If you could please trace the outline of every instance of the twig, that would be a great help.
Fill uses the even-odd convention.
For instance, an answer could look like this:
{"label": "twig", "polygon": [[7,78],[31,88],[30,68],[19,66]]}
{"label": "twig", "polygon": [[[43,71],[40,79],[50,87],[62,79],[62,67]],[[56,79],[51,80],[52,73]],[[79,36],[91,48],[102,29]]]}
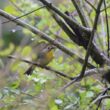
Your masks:
{"label": "twig", "polygon": [[85,27],[89,27],[89,22],[88,24],[87,19],[82,8],[78,3],[77,0],[71,0],[77,11],[82,22],[82,23]]}
{"label": "twig", "polygon": [[89,108],[94,104],[97,102],[106,98],[110,98],[110,95],[105,95],[101,96],[96,99],[90,104]]}
{"label": "twig", "polygon": [[92,46],[91,48],[92,44],[92,42],[94,38],[94,35],[97,29],[98,19],[100,14],[100,10],[103,0],[100,0],[99,4],[97,8],[96,15],[94,22],[93,28],[90,39],[88,45],[86,54],[85,59],[85,61],[80,75],[79,78],[82,78],[84,75],[86,68],[88,60],[91,50]]}
{"label": "twig", "polygon": [[[110,72],[110,67],[108,66],[105,68],[98,68],[90,69],[86,71],[85,72],[84,77],[89,77],[93,75],[97,75],[95,74],[99,75],[98,74],[100,75],[98,76],[106,74],[109,70]],[[65,85],[65,86],[61,88],[61,91],[65,91],[63,90],[65,89],[72,84],[81,80],[82,79],[76,79],[80,76],[75,76],[77,77],[73,77],[73,80]]]}
{"label": "twig", "polygon": [[73,52],[69,49],[67,48],[59,42],[57,41],[56,41],[43,32],[36,28],[20,20],[15,18],[15,17],[7,13],[0,9],[0,15],[10,20],[17,19],[13,21],[14,22],[19,25],[29,30],[33,33],[38,35],[39,36],[43,39],[49,42],[54,45],[68,55],[72,57],[74,56],[74,52]]}
{"label": "twig", "polygon": [[17,4],[16,4],[11,0],[8,1],[19,11],[23,13],[24,13],[22,9],[17,6]]}
{"label": "twig", "polygon": [[108,45],[107,51],[108,57],[109,59],[109,55],[110,43],[109,36],[110,38],[109,31],[108,18],[106,6],[106,4],[105,0],[104,1],[105,13],[106,18],[106,22],[107,34],[107,47]]}
{"label": "twig", "polygon": [[22,15],[13,19],[3,22],[1,23],[3,24],[7,23],[11,21],[14,21],[21,18],[26,16],[30,14],[43,8],[47,6],[43,6],[41,7],[29,12]]}
{"label": "twig", "polygon": [[75,82],[81,80],[84,76],[86,68],[88,61],[89,55],[91,51],[92,42],[94,37],[95,32],[97,28],[98,18],[99,18],[100,10],[103,0],[100,0],[99,4],[96,11],[96,17],[95,18],[93,27],[91,35],[87,49],[86,56],[85,57],[85,61],[81,71],[80,75],[79,75],[76,77],[74,77],[74,80],[70,82],[63,87],[65,89]]}
{"label": "twig", "polygon": [[[106,88],[102,93],[101,96],[104,96],[108,91],[109,89],[110,91],[110,88]],[[96,110],[98,110],[99,107],[102,101],[102,98],[99,102]]]}
{"label": "twig", "polygon": [[87,4],[88,3],[96,12],[96,8],[87,0],[85,0]]}
{"label": "twig", "polygon": [[79,30],[83,32],[87,35],[88,33],[90,36],[91,30],[92,29],[82,26],[75,21],[73,20],[65,14],[63,13],[57,8],[52,4],[45,0],[40,0],[40,2],[41,2],[45,5],[50,9],[55,12],[66,21],[68,21],[69,22],[77,28],[79,28]]}
{"label": "twig", "polygon": [[15,56],[10,55],[6,57],[9,57],[7,58],[13,59],[17,59],[24,62],[35,65],[39,67],[47,70],[52,71],[59,75],[69,79],[72,80],[73,78],[63,73],[53,69],[52,68],[48,66],[44,66],[40,65],[35,62],[32,62],[25,59],[15,57]]}
{"label": "twig", "polygon": [[107,7],[101,10],[101,12],[105,11],[105,9],[108,10],[106,9],[110,8],[110,3]]}

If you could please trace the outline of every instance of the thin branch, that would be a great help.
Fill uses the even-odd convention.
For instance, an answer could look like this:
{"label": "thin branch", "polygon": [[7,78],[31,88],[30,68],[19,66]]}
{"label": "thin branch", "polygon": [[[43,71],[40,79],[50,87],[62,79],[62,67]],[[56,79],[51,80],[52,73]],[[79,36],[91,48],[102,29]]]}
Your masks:
{"label": "thin branch", "polygon": [[41,7],[40,7],[34,10],[24,14],[20,16],[10,20],[3,22],[1,23],[3,24],[13,21],[14,21],[21,18],[26,16],[30,14],[43,8],[47,6],[43,6]]}
{"label": "thin branch", "polygon": [[[102,93],[101,96],[104,96],[108,91],[109,89],[110,91],[110,88],[106,88]],[[98,108],[99,108],[102,101],[102,98],[99,102],[96,110],[98,110]]]}
{"label": "thin branch", "polygon": [[96,11],[96,8],[87,0],[84,1],[89,5]]}
{"label": "thin branch", "polygon": [[95,18],[93,27],[91,35],[87,49],[86,56],[85,57],[85,61],[81,71],[80,75],[79,75],[76,77],[74,77],[73,81],[70,82],[65,85],[64,88],[65,89],[75,82],[81,80],[84,76],[86,68],[88,61],[88,60],[91,50],[92,46],[91,48],[92,44],[92,43],[94,36],[95,32],[97,28],[98,19],[100,14],[100,10],[103,0],[100,0],[100,1],[97,8],[96,13],[96,17]]}
{"label": "thin branch", "polygon": [[85,27],[89,27],[89,23],[87,21],[86,17],[82,8],[78,3],[77,0],[71,0],[77,11],[82,22],[82,23]]}
{"label": "thin branch", "polygon": [[89,108],[94,104],[99,101],[107,98],[110,98],[110,95],[105,95],[101,96],[96,99],[90,104]]}
{"label": "thin branch", "polygon": [[105,13],[106,18],[106,22],[107,34],[107,47],[108,45],[107,51],[108,57],[109,59],[109,55],[110,43],[109,37],[110,37],[109,31],[108,18],[106,6],[106,4],[105,0],[104,1]]}
{"label": "thin branch", "polygon": [[29,30],[33,33],[39,36],[43,39],[49,42],[54,45],[68,55],[72,57],[74,56],[74,52],[73,52],[69,49],[67,48],[59,42],[57,41],[56,41],[43,32],[36,28],[18,19],[15,18],[17,17],[15,17],[13,16],[0,9],[0,15],[10,20],[16,19],[13,22],[14,22],[19,25]]}
{"label": "thin branch", "polygon": [[91,29],[86,27],[82,26],[72,19],[65,14],[63,13],[57,8],[52,4],[50,3],[46,0],[40,0],[40,2],[41,2],[45,5],[50,9],[55,12],[66,21],[70,22],[70,23],[76,27],[81,31],[85,33],[87,36],[87,34],[90,35],[91,31]]}
{"label": "thin branch", "polygon": [[[15,18],[14,16],[10,15],[7,13],[1,10],[0,9],[0,14],[8,19],[13,20],[15,20],[12,22],[14,22],[25,28],[26,28],[35,34],[39,35],[40,37],[46,40],[51,43],[57,47],[65,53],[72,57],[75,56],[79,58],[80,62],[84,62],[84,59],[78,56],[72,51],[67,48],[59,42],[52,39],[46,34],[42,32],[36,28],[32,26],[31,26],[28,24],[22,21],[20,21],[20,20]],[[89,63],[88,62],[88,67],[90,67],[94,68],[94,66]]]}
{"label": "thin branch", "polygon": [[51,71],[57,74],[58,75],[62,76],[68,79],[72,80],[73,78],[63,73],[53,69],[52,68],[48,66],[44,66],[40,65],[35,62],[29,61],[25,59],[14,57],[16,56],[8,55],[10,56],[6,56],[11,59],[16,59],[30,64],[36,65],[38,67]]}
{"label": "thin branch", "polygon": [[110,4],[107,6],[105,6],[107,7],[101,10],[101,12],[105,11],[105,9],[108,10],[106,9],[110,8]]}
{"label": "thin branch", "polygon": [[88,45],[86,54],[85,59],[85,60],[81,73],[79,77],[82,78],[84,75],[86,68],[88,60],[91,50],[92,46],[91,48],[92,44],[96,30],[97,30],[98,19],[100,14],[100,10],[103,0],[100,0],[99,4],[96,11],[96,17],[95,18],[93,27],[90,39]]}
{"label": "thin branch", "polygon": [[[92,58],[97,64],[102,65],[110,61],[109,60],[101,51],[100,51],[95,42],[92,42],[92,47],[91,45],[92,48],[90,54]],[[82,32],[80,32],[80,30],[69,22],[67,21],[65,21],[71,28],[76,35],[76,37],[74,39],[76,38],[78,40],[75,40],[80,42],[75,42],[79,45],[82,46],[87,50],[88,43],[90,38],[90,35],[85,36],[87,35],[84,36]],[[71,14],[70,13],[66,11],[65,13],[70,17],[71,17]]]}
{"label": "thin branch", "polygon": [[22,9],[18,7],[16,3],[15,3],[11,0],[8,1],[19,11],[23,13],[24,13]]}
{"label": "thin branch", "polygon": [[[93,75],[97,75],[96,74],[99,76],[102,76],[108,72],[109,70],[110,72],[110,67],[108,66],[104,68],[98,68],[90,69],[86,71],[85,72],[84,77],[89,77]],[[61,88],[61,91],[64,91],[67,87],[76,82],[80,81],[82,79],[77,80],[77,78],[80,76],[78,75],[79,76],[73,77],[73,80],[65,85],[65,86]]]}
{"label": "thin branch", "polygon": [[97,29],[98,19],[100,14],[100,10],[103,0],[100,0],[99,4],[97,8],[96,15],[94,22],[94,23],[91,35],[87,49],[86,56],[85,57],[85,61],[81,72],[80,77],[81,79],[83,77],[85,72],[88,60],[91,50],[92,46],[91,48],[92,45],[92,42],[94,38],[94,35]]}

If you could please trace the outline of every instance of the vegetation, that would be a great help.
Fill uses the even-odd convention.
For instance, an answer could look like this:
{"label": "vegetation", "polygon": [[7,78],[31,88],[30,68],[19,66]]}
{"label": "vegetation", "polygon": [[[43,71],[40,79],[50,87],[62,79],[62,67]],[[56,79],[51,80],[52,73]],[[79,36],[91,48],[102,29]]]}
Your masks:
{"label": "vegetation", "polygon": [[[0,38],[1,36],[0,44],[0,110],[61,110],[110,110],[110,97],[109,93],[110,71],[110,61],[109,56],[110,43],[109,26],[110,22],[109,18],[110,14],[110,4],[109,0],[52,0],[52,3],[45,0],[8,0],[8,2],[1,0],[0,8]],[[54,52],[54,58],[48,65],[44,66],[38,65],[34,60],[38,54],[36,50],[40,48],[39,45],[41,42],[49,43],[55,46],[56,48]],[[23,75],[28,68],[32,64],[37,66],[31,75]]]}

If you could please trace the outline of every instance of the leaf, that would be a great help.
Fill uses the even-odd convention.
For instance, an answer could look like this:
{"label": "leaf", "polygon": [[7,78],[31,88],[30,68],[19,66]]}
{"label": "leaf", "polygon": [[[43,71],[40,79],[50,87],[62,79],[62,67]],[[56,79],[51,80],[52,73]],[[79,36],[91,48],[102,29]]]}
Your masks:
{"label": "leaf", "polygon": [[29,55],[30,52],[31,54],[31,50],[32,50],[30,46],[25,46],[22,51],[21,55],[25,56]]}
{"label": "leaf", "polygon": [[94,96],[94,92],[90,91],[89,90],[86,94],[86,98],[87,96],[89,98]]}

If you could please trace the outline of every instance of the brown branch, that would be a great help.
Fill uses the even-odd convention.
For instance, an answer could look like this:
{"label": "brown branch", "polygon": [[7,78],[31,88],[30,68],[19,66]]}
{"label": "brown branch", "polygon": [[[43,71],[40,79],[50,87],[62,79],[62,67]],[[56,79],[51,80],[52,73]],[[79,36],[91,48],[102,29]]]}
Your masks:
{"label": "brown branch", "polygon": [[101,96],[94,100],[89,106],[90,109],[92,105],[101,100],[108,98],[110,98],[110,95],[104,95],[102,96]]}
{"label": "brown branch", "polygon": [[45,0],[40,0],[40,2],[41,2],[45,5],[50,9],[55,12],[66,21],[70,22],[70,23],[79,29],[79,30],[87,35],[90,35],[91,31],[91,29],[86,27],[82,26],[72,19],[63,13],[57,8],[52,4]]}
{"label": "brown branch", "polygon": [[59,42],[57,41],[56,41],[43,32],[36,28],[18,19],[15,18],[17,17],[15,17],[13,16],[0,9],[0,15],[10,20],[16,19],[13,22],[14,22],[19,25],[29,30],[33,33],[39,36],[43,39],[49,42],[54,45],[68,55],[72,57],[74,56],[74,52],[73,52],[69,49],[67,48]]}
{"label": "brown branch", "polygon": [[96,8],[87,0],[85,0],[88,5],[90,5],[96,12]]}
{"label": "brown branch", "polygon": [[52,68],[48,66],[44,66],[40,65],[35,62],[29,61],[25,59],[14,57],[16,56],[8,55],[10,56],[6,56],[11,59],[16,59],[30,64],[36,65],[38,67],[51,71],[57,74],[58,75],[62,76],[68,79],[72,80],[73,78],[63,73],[53,69]]}
{"label": "brown branch", "polygon": [[107,7],[99,11],[101,11],[102,12],[108,9],[109,7],[110,9],[110,4],[107,6],[105,6]]}
{"label": "brown branch", "polygon": [[64,88],[67,88],[68,87],[75,82],[81,80],[84,76],[86,68],[88,61],[89,56],[91,51],[92,42],[94,37],[95,32],[97,28],[98,19],[100,14],[100,10],[103,0],[100,0],[100,1],[97,8],[96,15],[94,22],[94,23],[91,35],[87,49],[86,56],[85,57],[85,61],[80,74],[79,76],[74,78],[74,80],[68,83]]}
{"label": "brown branch", "polygon": [[[53,11],[65,20],[65,21],[70,27],[73,31],[74,33],[74,29],[75,31],[76,29],[75,34],[79,34],[75,36],[82,36],[82,43],[83,41],[85,42],[81,44],[84,44],[84,48],[87,49],[87,45],[90,38],[91,32],[90,30],[92,30],[89,28],[86,28],[82,26],[80,28],[80,26],[76,21],[69,16],[67,16],[67,15],[62,13],[60,10],[50,3],[45,0],[40,0],[43,4],[47,6],[47,8]],[[91,54],[91,56],[96,63],[100,65],[106,64],[105,63],[105,62],[110,64],[109,58],[108,60],[107,58],[98,48],[95,43],[93,43],[92,48],[92,50],[90,54]],[[89,29],[89,31],[87,31],[88,29]]]}
{"label": "brown branch", "polygon": [[[86,71],[85,72],[84,77],[89,77],[93,75],[97,75],[96,74],[100,76],[101,77],[109,71],[110,71],[110,67],[108,66],[104,68],[102,67],[103,68],[98,68],[90,69]],[[63,87],[62,86],[61,91],[63,91],[65,89],[69,86],[76,82],[80,81],[82,79],[77,80],[77,78],[80,76],[78,75],[79,76],[74,77],[72,81],[68,83]]]}
{"label": "brown branch", "polygon": [[[110,88],[106,88],[103,92],[102,90],[101,96],[104,96],[110,89]],[[102,100],[103,99],[99,100],[97,107],[97,109],[95,110],[98,110],[102,101]]]}
{"label": "brown branch", "polygon": [[23,13],[24,13],[22,9],[18,7],[16,3],[15,3],[11,0],[8,1],[19,11]]}
{"label": "brown branch", "polygon": [[91,51],[93,39],[94,39],[94,35],[97,29],[98,19],[100,14],[100,10],[103,0],[100,0],[100,1],[97,8],[96,13],[96,17],[95,18],[93,27],[90,39],[88,45],[86,54],[85,59],[85,61],[80,75],[79,78],[83,78],[86,68],[88,61],[89,56]]}
{"label": "brown branch", "polygon": [[71,0],[77,11],[82,22],[82,23],[85,27],[89,27],[89,24],[87,20],[83,10],[81,6],[78,4],[77,0]]}
{"label": "brown branch", "polygon": [[47,6],[43,6],[41,7],[40,7],[36,9],[22,15],[13,19],[3,22],[1,23],[3,24],[13,21],[14,21],[21,18],[26,16],[34,12],[46,7]]}
{"label": "brown branch", "polygon": [[107,47],[108,45],[107,51],[108,57],[109,59],[109,55],[110,43],[109,36],[110,38],[109,29],[108,17],[107,13],[106,4],[105,0],[104,1],[105,13],[106,18],[104,19],[106,19],[106,23],[107,33]]}

